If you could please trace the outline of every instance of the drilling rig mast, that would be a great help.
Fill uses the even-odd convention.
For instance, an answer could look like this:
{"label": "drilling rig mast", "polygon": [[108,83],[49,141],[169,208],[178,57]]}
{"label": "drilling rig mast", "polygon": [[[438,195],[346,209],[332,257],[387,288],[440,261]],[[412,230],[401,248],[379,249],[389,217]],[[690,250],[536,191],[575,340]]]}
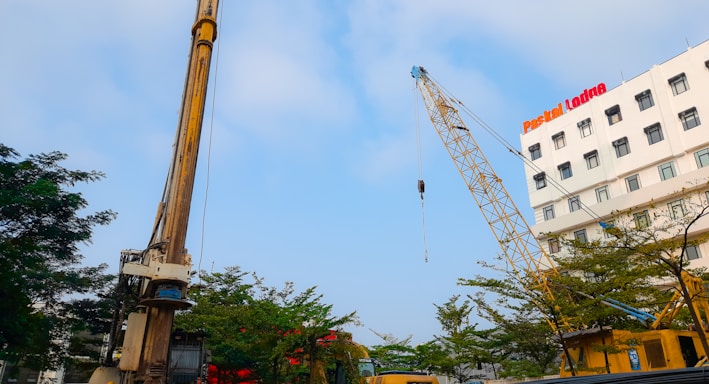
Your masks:
{"label": "drilling rig mast", "polygon": [[138,311],[131,313],[128,318],[118,371],[114,369],[112,375],[93,375],[90,383],[115,382],[117,372],[122,383],[166,384],[167,380],[170,340],[175,310],[189,307],[186,296],[191,270],[191,259],[185,248],[187,229],[194,183],[213,47],[217,31],[216,19],[219,0],[198,0],[195,21],[192,27],[192,40],[173,152],[162,198],[159,204],[148,247],[142,251],[122,251],[121,280],[133,279],[139,286]]}

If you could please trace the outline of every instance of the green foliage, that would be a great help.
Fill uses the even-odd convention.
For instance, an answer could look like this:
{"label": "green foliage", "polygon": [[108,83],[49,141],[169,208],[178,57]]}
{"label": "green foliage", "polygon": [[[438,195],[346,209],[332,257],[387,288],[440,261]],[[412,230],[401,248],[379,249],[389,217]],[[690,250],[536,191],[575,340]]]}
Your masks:
{"label": "green foliage", "polygon": [[437,310],[436,318],[438,319],[445,333],[451,336],[455,336],[464,332],[469,329],[468,325],[470,313],[472,312],[469,300],[465,300],[461,306],[457,306],[457,302],[460,296],[456,295],[448,299],[450,300],[441,306],[434,304]]}
{"label": "green foliage", "polygon": [[437,310],[437,318],[441,324],[444,334],[436,337],[435,343],[440,346],[440,350],[430,349],[433,354],[430,359],[433,364],[432,370],[453,378],[461,384],[480,377],[472,371],[481,363],[485,354],[481,347],[480,331],[476,330],[476,324],[470,325],[469,317],[473,309],[470,300],[464,300],[462,304],[458,305],[459,296],[455,295],[442,305],[433,304]]}
{"label": "green foliage", "polygon": [[[460,284],[483,289],[471,298],[479,316],[493,324],[494,328],[479,332],[480,348],[484,351],[479,358],[481,362],[490,364],[497,376],[521,378],[526,377],[537,377],[558,372],[560,347],[550,323],[562,324],[559,305],[568,301],[565,294],[556,294],[553,299],[536,290],[528,289],[522,285],[515,273],[504,271],[503,278],[499,279],[480,276],[470,279],[459,279]],[[500,272],[493,267],[489,267],[495,271]]]}
{"label": "green foliage", "polygon": [[646,262],[640,259],[635,250],[621,245],[618,238],[612,238],[581,243],[576,240],[559,239],[567,251],[564,255],[555,258],[558,270],[565,272],[550,277],[552,285],[560,292],[573,300],[569,303],[562,303],[563,307],[561,311],[581,320],[577,326],[588,325],[611,326],[617,329],[639,330],[647,329],[647,325],[623,311],[604,304],[604,300],[610,299],[650,313],[658,313],[672,294],[657,289],[655,284],[662,279],[668,279],[668,273],[656,262]]}
{"label": "green foliage", "polygon": [[[494,324],[495,328],[479,332],[480,341],[479,345],[483,352],[479,358],[484,363],[490,364],[498,376],[519,378],[528,377],[537,377],[558,372],[559,358],[561,347],[555,340],[555,335],[546,318],[540,315],[538,308],[531,303],[522,301],[520,305],[516,299],[525,297],[528,291],[509,282],[496,287],[505,287],[506,291],[494,291],[499,294],[506,293],[515,300],[509,300],[502,298],[493,302],[488,301],[485,293],[479,293],[472,299],[477,308],[478,315]],[[481,282],[489,286],[490,282],[483,278]],[[477,280],[470,280],[471,284]]]}
{"label": "green foliage", "polygon": [[376,345],[369,348],[369,356],[377,361],[379,365],[379,370],[383,371],[392,370],[414,370],[420,368],[415,348],[412,347],[406,344],[398,343],[393,344],[381,345]]}
{"label": "green foliage", "polygon": [[[692,322],[681,324],[679,320],[688,317],[680,315],[669,325],[683,327],[692,324],[696,329],[704,350],[709,350],[709,343],[705,335],[702,314],[697,311],[692,304],[695,300],[707,300],[700,292],[695,292],[688,287],[688,278],[703,275],[704,269],[688,270],[687,248],[693,246],[697,246],[709,240],[709,232],[698,234],[692,234],[692,227],[700,220],[709,214],[709,205],[704,191],[708,183],[695,185],[677,192],[667,200],[674,199],[666,209],[659,208],[651,201],[650,208],[653,212],[631,210],[614,213],[613,221],[615,225],[605,231],[611,236],[600,242],[600,248],[609,250],[620,257],[628,258],[634,269],[644,265],[656,266],[659,271],[656,275],[649,276],[654,284],[661,283],[671,287],[657,307],[662,307],[669,302],[671,306],[683,303]],[[670,302],[669,297],[677,291],[681,297],[681,301]],[[666,327],[671,319],[661,318],[662,326]],[[645,295],[652,294],[640,292],[641,299],[645,299]],[[636,279],[636,283],[642,284],[642,279]],[[657,308],[647,306],[658,312]]]}
{"label": "green foliage", "polygon": [[448,352],[441,343],[436,340],[433,340],[426,343],[420,344],[415,347],[416,367],[420,371],[443,373],[449,357]]}
{"label": "green foliage", "polygon": [[19,152],[0,143],[0,314],[0,359],[38,369],[55,368],[68,358],[66,347],[62,343],[72,332],[89,327],[99,330],[107,323],[93,320],[105,317],[94,304],[99,302],[94,298],[66,299],[71,296],[101,293],[113,277],[104,275],[105,265],[97,267],[81,267],[83,256],[79,250],[79,244],[90,244],[94,225],[107,225],[116,215],[108,209],[84,216],[78,216],[89,205],[80,193],[70,191],[77,183],[98,181],[104,176],[100,172],[68,170],[58,165],[67,155],[57,152],[30,156],[19,161]]}
{"label": "green foliage", "polygon": [[[363,354],[363,350],[349,341],[350,336],[342,332],[330,332],[356,322],[356,316],[354,312],[341,317],[332,316],[332,305],[322,303],[322,295],[317,294],[314,287],[297,294],[292,283],[288,283],[280,290],[265,286],[258,276],[241,271],[239,267],[229,267],[222,273],[202,274],[200,284],[191,287],[190,296],[196,303],[189,311],[178,313],[175,320],[176,327],[189,331],[204,331],[207,335],[207,348],[211,350],[214,364],[222,369],[250,369],[261,381],[276,383],[295,379],[299,377],[314,380],[316,375],[311,373],[317,371],[325,375],[328,368],[335,369],[335,362],[339,361],[345,370],[357,372],[356,356]],[[321,366],[314,366],[316,362],[324,362]],[[247,283],[249,276],[253,281]]]}

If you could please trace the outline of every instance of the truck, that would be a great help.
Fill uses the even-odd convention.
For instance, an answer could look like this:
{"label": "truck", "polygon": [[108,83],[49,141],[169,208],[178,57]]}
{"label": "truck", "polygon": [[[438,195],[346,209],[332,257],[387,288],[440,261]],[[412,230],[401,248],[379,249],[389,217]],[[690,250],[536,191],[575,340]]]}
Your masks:
{"label": "truck", "polygon": [[439,384],[437,377],[423,372],[405,371],[385,371],[379,373],[375,376],[369,377],[366,378],[367,384]]}

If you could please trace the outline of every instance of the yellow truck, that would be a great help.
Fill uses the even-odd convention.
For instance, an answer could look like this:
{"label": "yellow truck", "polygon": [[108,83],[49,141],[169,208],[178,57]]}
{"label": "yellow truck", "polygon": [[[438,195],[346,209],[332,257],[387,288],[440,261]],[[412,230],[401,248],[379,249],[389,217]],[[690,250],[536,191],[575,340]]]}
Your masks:
{"label": "yellow truck", "polygon": [[371,376],[366,378],[368,384],[439,384],[436,376],[432,376],[422,372],[400,371],[386,371],[378,373],[376,376]]}

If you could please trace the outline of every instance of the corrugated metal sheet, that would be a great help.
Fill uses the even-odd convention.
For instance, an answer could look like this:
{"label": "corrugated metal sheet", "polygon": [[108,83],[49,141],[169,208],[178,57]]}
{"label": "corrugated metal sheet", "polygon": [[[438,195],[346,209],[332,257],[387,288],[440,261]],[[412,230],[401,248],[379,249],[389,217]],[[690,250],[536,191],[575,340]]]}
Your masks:
{"label": "corrugated metal sheet", "polygon": [[189,333],[178,332],[173,335],[170,348],[168,380],[170,384],[186,384],[196,382],[200,375],[204,356],[204,335]]}

